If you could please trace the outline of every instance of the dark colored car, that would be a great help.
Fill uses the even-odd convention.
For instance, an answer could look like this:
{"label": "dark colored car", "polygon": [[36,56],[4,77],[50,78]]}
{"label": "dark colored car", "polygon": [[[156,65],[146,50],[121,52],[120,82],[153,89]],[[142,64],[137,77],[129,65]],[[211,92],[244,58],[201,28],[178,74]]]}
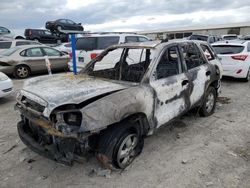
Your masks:
{"label": "dark colored car", "polygon": [[71,20],[67,19],[59,19],[55,21],[50,21],[46,22],[46,26],[45,27],[53,32],[60,32],[62,30],[70,30],[79,31],[83,31],[83,26],[82,28],[81,23],[76,23]]}
{"label": "dark colored car", "polygon": [[57,35],[52,33],[51,32],[47,30],[37,29],[26,29],[24,34],[27,40],[32,40],[39,41],[41,43],[55,43],[68,42],[68,35],[64,34]]}

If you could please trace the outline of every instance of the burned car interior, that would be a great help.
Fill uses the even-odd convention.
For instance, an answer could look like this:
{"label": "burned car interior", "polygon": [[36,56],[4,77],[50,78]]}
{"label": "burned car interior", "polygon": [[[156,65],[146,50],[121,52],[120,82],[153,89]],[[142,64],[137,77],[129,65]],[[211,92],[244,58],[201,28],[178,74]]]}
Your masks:
{"label": "burned car interior", "polygon": [[[150,57],[151,55],[151,50],[149,49],[144,49],[126,48],[122,49],[118,48],[119,49],[113,49],[106,54],[105,56],[101,56],[92,64],[91,65],[86,71],[81,73],[87,73],[88,75],[103,78],[115,80],[126,81],[132,82],[139,83],[143,77],[149,65],[152,58]],[[114,60],[114,59],[111,58],[114,56],[114,53],[116,57],[121,57],[119,58]]]}

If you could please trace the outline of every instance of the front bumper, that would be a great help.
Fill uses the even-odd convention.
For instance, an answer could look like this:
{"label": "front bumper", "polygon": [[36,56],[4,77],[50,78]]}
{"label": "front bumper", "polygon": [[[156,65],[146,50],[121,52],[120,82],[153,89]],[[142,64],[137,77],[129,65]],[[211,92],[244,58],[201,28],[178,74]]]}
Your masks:
{"label": "front bumper", "polygon": [[52,124],[48,121],[42,117],[40,117],[31,112],[27,109],[22,108],[22,107],[17,105],[16,108],[21,112],[21,116],[22,120],[17,124],[18,133],[22,142],[35,152],[45,157],[56,161],[63,164],[71,166],[74,160],[79,159],[79,156],[86,152],[88,150],[88,146],[87,139],[90,134],[86,133],[87,134],[71,134],[63,133],[54,128]]}
{"label": "front bumper", "polygon": [[0,64],[0,72],[2,72],[8,75],[12,75],[14,71],[14,67],[12,66],[1,66]]}

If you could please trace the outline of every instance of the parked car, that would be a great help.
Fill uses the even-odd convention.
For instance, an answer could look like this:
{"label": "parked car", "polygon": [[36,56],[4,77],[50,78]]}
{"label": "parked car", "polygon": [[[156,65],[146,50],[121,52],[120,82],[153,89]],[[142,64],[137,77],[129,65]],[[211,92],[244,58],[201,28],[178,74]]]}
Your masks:
{"label": "parked car", "polygon": [[212,45],[213,48],[221,60],[223,71],[223,76],[228,76],[236,78],[242,78],[246,81],[249,81],[250,77],[250,41],[246,41],[239,40],[235,41],[226,41],[213,44]]}
{"label": "parked car", "polygon": [[83,26],[82,28],[81,23],[76,23],[71,20],[67,19],[57,19],[59,20],[51,21],[46,22],[46,23],[45,27],[53,32],[59,32],[60,34],[61,30],[70,30],[79,31],[83,31]]}
{"label": "parked car", "polygon": [[238,38],[239,37],[235,34],[228,34],[226,35],[222,35],[222,40],[237,40]]}
{"label": "parked car", "polygon": [[[193,108],[198,107],[202,116],[208,116],[214,113],[220,82],[220,77],[216,70],[216,67],[208,62],[201,48],[191,41],[171,42],[163,43],[153,42],[120,44],[109,48],[92,61],[75,77],[64,75],[45,76],[28,80],[18,95],[16,107],[20,112],[22,117],[17,127],[20,138],[31,149],[40,154],[62,163],[71,165],[76,157],[83,154],[85,150],[91,150],[95,152],[98,159],[107,167],[113,169],[125,169],[142,151],[145,137],[154,133],[160,127],[168,124]],[[109,56],[113,57],[113,53],[120,54],[118,60],[111,61]]]}
{"label": "parked car", "polygon": [[25,78],[29,77],[29,75],[33,73],[37,73],[46,72],[47,70],[46,64],[45,61],[47,57],[45,56],[48,56],[48,58],[51,64],[51,69],[52,71],[67,70],[68,68],[67,62],[69,61],[69,55],[65,55],[65,54],[53,48],[45,46],[37,45],[27,45],[25,46],[20,46],[16,47],[0,52],[0,71],[6,73],[4,74],[13,75],[18,78]]}
{"label": "parked car", "polygon": [[53,47],[58,50],[67,54],[70,54],[72,51],[71,43],[61,43],[61,44],[54,46]]}
{"label": "parked car", "polygon": [[206,35],[194,34],[190,36],[189,39],[192,40],[198,40],[205,41],[211,44],[212,43],[219,41],[223,40],[222,39],[221,37],[213,35]]}
{"label": "parked car", "polygon": [[24,39],[24,37],[22,36],[13,34],[10,30],[5,27],[1,26],[0,27],[0,40],[13,39]]}
{"label": "parked car", "polygon": [[11,94],[13,90],[13,84],[11,80],[8,76],[1,72],[0,73],[0,98],[7,96]]}
{"label": "parked car", "polygon": [[40,29],[25,29],[25,33],[24,33],[27,40],[33,40],[37,41],[41,43],[53,44],[54,43],[60,44],[62,42],[68,42],[68,35],[64,34],[60,34],[60,35],[49,32],[51,31]]}
{"label": "parked car", "polygon": [[[110,46],[113,45],[125,43],[136,42],[145,42],[150,40],[146,37],[146,36],[134,34],[135,33],[123,33],[113,32],[107,33],[103,32],[105,33],[88,34],[85,36],[77,38],[76,43],[77,68],[79,72],[88,62],[89,62],[93,59],[105,49]],[[72,62],[69,62],[70,69],[71,71],[73,70],[73,66]]]}
{"label": "parked car", "polygon": [[27,45],[43,45],[40,43],[35,41],[25,40],[18,39],[16,40],[10,40],[0,41],[0,52],[13,47]]}

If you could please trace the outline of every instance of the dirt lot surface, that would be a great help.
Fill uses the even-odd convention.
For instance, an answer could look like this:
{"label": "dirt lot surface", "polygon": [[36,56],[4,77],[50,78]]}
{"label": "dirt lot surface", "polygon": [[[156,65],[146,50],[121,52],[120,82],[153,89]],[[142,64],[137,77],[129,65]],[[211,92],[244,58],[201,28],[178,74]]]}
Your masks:
{"label": "dirt lot surface", "polygon": [[[21,142],[17,134],[16,125],[19,120],[19,114],[14,109],[15,99],[14,95],[6,98],[0,99],[0,188],[25,187],[50,187],[57,188],[68,187],[72,188],[81,187],[162,187],[181,188],[185,187],[189,188],[198,187],[196,188],[211,187],[218,188],[222,187],[231,188],[231,187],[250,188],[250,83],[246,83],[233,80],[223,80],[221,97],[226,97],[221,99],[217,106],[215,114],[206,118],[201,118],[193,112],[184,117],[170,126],[161,128],[155,135],[148,137],[145,141],[145,146],[141,155],[124,172],[114,172],[110,173],[99,169],[99,164],[94,156],[90,156],[80,163],[75,163],[73,167],[62,166],[31,151]],[[22,87],[23,80],[14,80],[16,91]],[[226,98],[230,98],[229,102]]]}

